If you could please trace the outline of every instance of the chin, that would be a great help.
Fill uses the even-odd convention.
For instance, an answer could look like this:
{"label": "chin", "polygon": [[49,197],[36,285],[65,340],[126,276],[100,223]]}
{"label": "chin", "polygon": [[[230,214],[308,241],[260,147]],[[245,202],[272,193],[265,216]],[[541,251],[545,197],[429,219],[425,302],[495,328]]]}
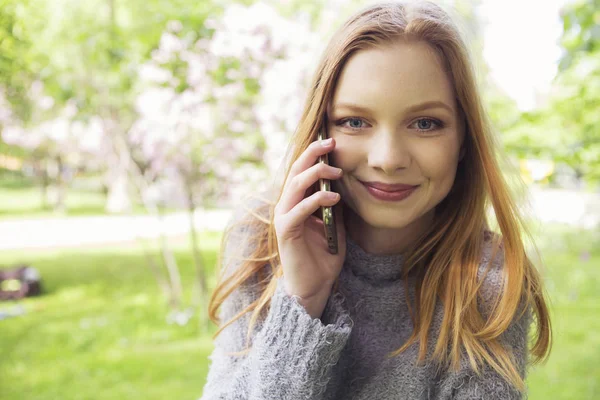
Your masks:
{"label": "chin", "polygon": [[[396,209],[371,203],[363,199],[353,196],[345,202],[345,209],[356,215],[365,223],[373,227],[391,229],[398,229],[406,226],[412,223],[415,219],[412,215],[412,213]],[[346,210],[344,215],[348,216],[349,214]]]}
{"label": "chin", "polygon": [[381,212],[374,212],[374,210],[370,210],[361,214],[361,218],[369,225],[373,227],[384,229],[400,229],[405,227],[411,224],[415,220],[408,215],[402,215],[398,212],[391,212],[382,210]]}

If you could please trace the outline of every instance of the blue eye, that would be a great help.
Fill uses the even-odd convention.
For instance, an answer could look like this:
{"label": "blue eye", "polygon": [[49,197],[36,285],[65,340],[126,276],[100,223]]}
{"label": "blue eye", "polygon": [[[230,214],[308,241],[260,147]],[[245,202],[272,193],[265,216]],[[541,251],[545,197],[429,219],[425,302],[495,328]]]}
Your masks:
{"label": "blue eye", "polygon": [[[418,128],[421,129],[425,130],[429,130],[429,124],[433,123],[432,122],[431,120],[427,120],[423,119],[418,121],[417,122]],[[425,125],[424,127],[422,123],[425,123]]]}
{"label": "blue eye", "polygon": [[[419,131],[424,132],[432,131],[436,129],[439,129],[443,127],[443,123],[437,120],[436,120],[429,118],[421,118],[416,121],[417,127],[416,129]],[[432,128],[432,125],[434,125],[438,128]]]}
{"label": "blue eye", "polygon": [[[351,121],[362,123],[365,122],[361,120],[361,119],[353,117],[348,118],[338,121],[336,123],[337,126],[341,126],[345,124],[346,122]],[[353,130],[358,130],[362,127],[358,126],[344,126],[346,127]]]}

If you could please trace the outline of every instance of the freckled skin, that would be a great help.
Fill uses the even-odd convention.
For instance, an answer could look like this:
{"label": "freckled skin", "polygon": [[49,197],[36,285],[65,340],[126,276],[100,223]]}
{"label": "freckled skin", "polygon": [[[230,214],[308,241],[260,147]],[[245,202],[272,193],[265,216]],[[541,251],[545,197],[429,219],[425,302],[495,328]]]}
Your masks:
{"label": "freckled skin", "polygon": [[[368,252],[376,254],[401,253],[417,234],[431,224],[435,206],[445,198],[453,185],[458,164],[463,155],[461,148],[464,138],[464,131],[455,98],[454,87],[439,57],[426,42],[397,42],[392,45],[359,51],[349,58],[341,73],[328,110],[328,134],[336,140],[336,147],[329,156],[330,163],[344,170],[344,177],[332,182],[334,190],[340,193],[345,207],[345,220],[348,233],[352,239]],[[358,180],[421,185],[411,196],[400,202],[381,201],[371,197]],[[407,108],[429,101],[441,101],[449,106],[450,110],[440,107],[411,111]],[[336,106],[341,103],[352,103],[370,109],[364,112]]]}

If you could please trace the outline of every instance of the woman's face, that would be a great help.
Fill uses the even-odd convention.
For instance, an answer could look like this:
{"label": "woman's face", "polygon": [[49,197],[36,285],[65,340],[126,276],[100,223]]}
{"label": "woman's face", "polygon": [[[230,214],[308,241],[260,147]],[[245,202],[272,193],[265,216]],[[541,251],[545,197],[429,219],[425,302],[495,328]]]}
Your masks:
{"label": "woman's face", "polygon": [[[452,84],[438,56],[429,45],[423,42],[400,42],[387,47],[362,50],[350,57],[342,71],[331,103],[328,108],[328,134],[336,140],[336,147],[329,157],[331,164],[343,169],[345,175],[333,184],[334,190],[339,192],[345,204],[352,210],[361,233],[382,237],[398,230],[418,228],[419,222],[431,217],[435,206],[445,198],[453,185],[458,162],[462,156],[461,147],[465,133],[458,112]],[[361,182],[418,185],[417,189],[406,199],[399,201],[383,201],[371,196]]]}

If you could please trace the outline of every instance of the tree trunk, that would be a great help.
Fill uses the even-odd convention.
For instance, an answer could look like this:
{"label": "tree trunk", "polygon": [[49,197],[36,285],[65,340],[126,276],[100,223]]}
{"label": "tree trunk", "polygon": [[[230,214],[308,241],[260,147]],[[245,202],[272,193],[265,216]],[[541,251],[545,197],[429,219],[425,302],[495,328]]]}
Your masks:
{"label": "tree trunk", "polygon": [[40,182],[41,200],[42,209],[46,210],[50,209],[49,193],[50,179],[47,167],[47,162],[44,160],[39,160],[34,162],[34,167],[37,175]]}
{"label": "tree trunk", "polygon": [[123,155],[114,156],[116,163],[109,172],[108,185],[108,192],[106,210],[109,213],[119,213],[130,212],[132,209],[132,203],[128,191],[129,181],[125,164],[128,163],[123,159]]}
{"label": "tree trunk", "polygon": [[143,253],[149,268],[151,272],[155,278],[159,288],[167,301],[170,301],[170,292],[171,292],[169,283],[164,276],[162,271],[160,267],[157,263],[151,251],[149,251],[145,244],[144,240],[140,238],[138,241],[142,248]]}
{"label": "tree trunk", "polygon": [[[169,248],[166,236],[161,228],[159,235],[159,240],[163,261],[166,267],[171,285],[171,294],[170,303],[173,309],[180,310],[182,305],[183,291],[181,276],[176,260]],[[163,225],[162,221],[163,217],[162,213],[159,208],[158,215],[161,227]]]}
{"label": "tree trunk", "polygon": [[66,195],[68,186],[66,172],[67,165],[65,165],[61,156],[58,156],[56,160],[57,164],[56,187],[56,195],[54,205],[54,211],[60,213],[64,213],[66,210]]}
{"label": "tree trunk", "polygon": [[[159,207],[148,200],[145,194],[147,190],[148,185],[137,164],[132,161],[128,163],[128,171],[130,179],[136,188],[144,207],[149,214],[155,217],[159,220],[159,243],[163,264],[167,271],[168,279],[167,288],[168,302],[172,310],[176,310],[181,309],[183,293],[181,278],[177,263],[169,247],[166,236],[160,227],[163,224],[161,211]],[[126,144],[123,139],[116,142],[116,147],[120,147],[123,152],[127,151],[130,158],[131,156],[127,149]],[[147,258],[150,268],[152,268],[153,259]],[[164,285],[160,282],[159,285]]]}
{"label": "tree trunk", "polygon": [[[108,186],[109,192],[106,207],[106,211],[110,213],[122,213],[132,211],[132,202],[128,192],[130,181],[129,183],[128,171],[131,160],[131,155],[123,138],[124,134],[127,130],[120,125],[121,120],[121,116],[119,108],[115,106],[110,97],[111,86],[106,86],[103,91],[105,99],[105,105],[108,118],[111,122],[109,132],[113,142],[113,151],[109,174]],[[109,30],[111,45],[113,49],[117,47],[117,31],[116,8],[115,0],[108,0],[109,18],[110,25]],[[117,64],[115,52],[109,51],[109,63],[111,66]]]}

